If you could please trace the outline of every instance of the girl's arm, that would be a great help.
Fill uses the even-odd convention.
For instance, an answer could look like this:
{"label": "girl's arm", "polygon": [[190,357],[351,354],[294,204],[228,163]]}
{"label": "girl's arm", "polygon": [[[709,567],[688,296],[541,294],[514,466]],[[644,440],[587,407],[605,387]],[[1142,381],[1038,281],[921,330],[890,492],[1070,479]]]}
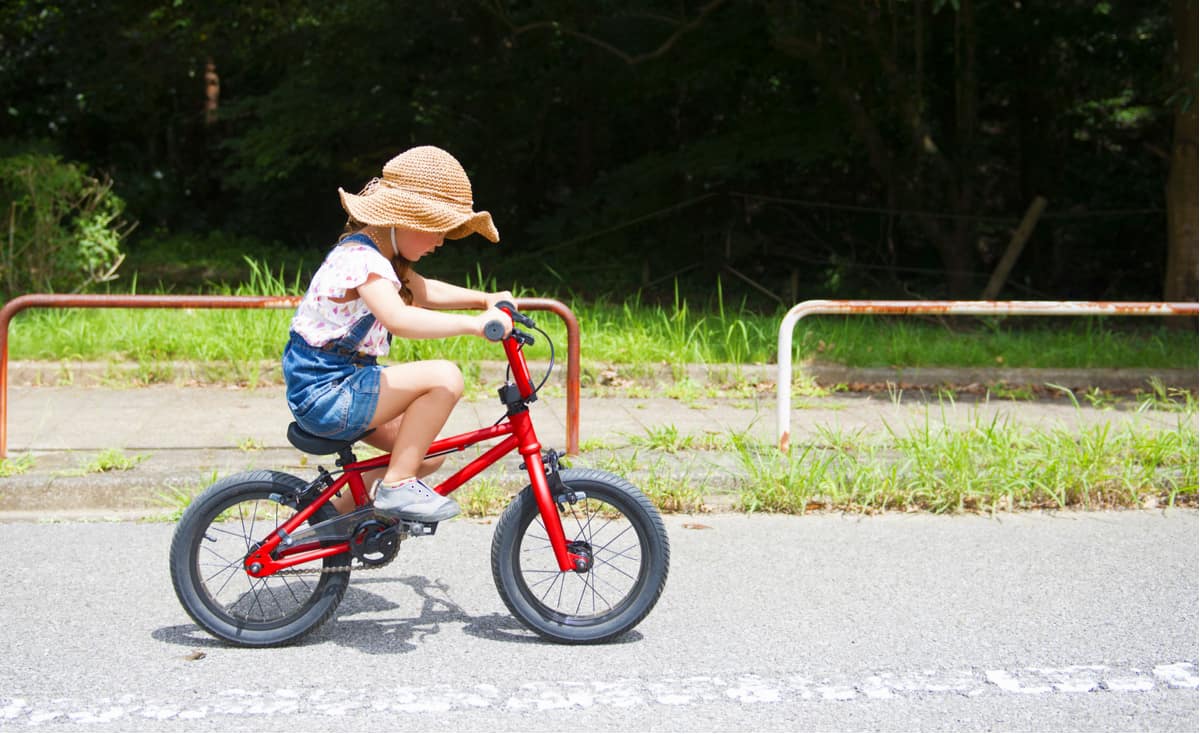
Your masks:
{"label": "girl's arm", "polygon": [[[498,320],[505,324],[506,330],[511,329],[511,321],[506,314],[498,309],[480,306],[477,300],[474,305],[461,306],[467,308],[475,307],[488,308],[479,314],[471,315],[441,313],[423,308],[405,304],[396,289],[395,284],[375,274],[370,274],[366,283],[357,287],[358,294],[372,313],[389,331],[399,337],[414,339],[439,338],[462,335],[472,335],[483,336],[483,329],[489,321]],[[418,302],[414,290],[414,304]],[[477,293],[466,289],[459,289],[471,293]]]}
{"label": "girl's arm", "polygon": [[432,279],[425,278],[410,270],[407,284],[413,295],[414,304],[425,308],[441,310],[468,309],[489,309],[497,302],[503,300],[513,301],[513,295],[507,291],[491,293],[469,289]]}

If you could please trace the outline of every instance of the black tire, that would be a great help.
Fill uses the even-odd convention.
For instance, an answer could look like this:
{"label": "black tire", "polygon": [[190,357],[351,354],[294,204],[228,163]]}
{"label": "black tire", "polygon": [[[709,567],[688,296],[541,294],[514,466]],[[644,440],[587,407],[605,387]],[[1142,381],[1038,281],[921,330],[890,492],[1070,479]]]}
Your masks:
{"label": "black tire", "polygon": [[[296,511],[281,501],[307,486],[304,481],[294,476],[274,471],[255,471],[227,477],[202,492],[185,511],[175,531],[170,551],[171,577],[177,597],[191,618],[202,628],[218,638],[241,646],[260,647],[292,643],[321,625],[333,614],[347,589],[350,571],[323,573],[319,575],[277,575],[256,579],[245,573],[241,563],[252,544],[261,540]],[[315,571],[325,568],[349,567],[352,556],[348,553],[293,568]],[[336,516],[335,510],[327,503],[310,518],[310,525]]]}
{"label": "black tire", "polygon": [[586,573],[561,572],[554,558],[531,487],[527,486],[505,510],[496,526],[491,551],[493,576],[498,592],[511,613],[536,633],[555,642],[573,644],[606,642],[630,630],[650,612],[664,589],[669,569],[669,540],[658,509],[636,488],[622,477],[594,469],[560,470],[560,478],[569,489],[587,496],[574,504],[563,504],[560,514],[567,542],[586,542],[593,556],[592,568]]}

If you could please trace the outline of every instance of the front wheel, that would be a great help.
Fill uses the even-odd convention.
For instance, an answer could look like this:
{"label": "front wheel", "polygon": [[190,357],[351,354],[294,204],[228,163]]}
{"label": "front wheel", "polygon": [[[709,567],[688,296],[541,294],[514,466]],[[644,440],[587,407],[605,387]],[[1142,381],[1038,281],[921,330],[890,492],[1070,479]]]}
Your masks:
{"label": "front wheel", "polygon": [[506,509],[496,527],[491,552],[494,582],[505,605],[517,618],[541,636],[561,643],[594,643],[610,640],[633,628],[652,610],[665,585],[669,564],[669,540],[660,515],[651,502],[629,482],[611,473],[590,469],[566,469],[558,473],[567,490],[583,496],[574,503],[559,503],[559,515],[566,539],[573,552],[590,556],[593,562],[587,572],[559,571],[532,489],[528,485]]}

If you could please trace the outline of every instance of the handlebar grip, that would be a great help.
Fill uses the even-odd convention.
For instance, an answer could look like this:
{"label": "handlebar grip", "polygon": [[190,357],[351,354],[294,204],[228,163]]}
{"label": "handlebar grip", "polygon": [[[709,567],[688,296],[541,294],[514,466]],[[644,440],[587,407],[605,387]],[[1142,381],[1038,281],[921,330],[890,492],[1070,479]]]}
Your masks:
{"label": "handlebar grip", "polygon": [[492,320],[486,323],[483,331],[485,338],[494,342],[503,340],[505,332],[505,325],[499,321]]}
{"label": "handlebar grip", "polygon": [[504,300],[496,302],[495,307],[505,311],[509,314],[515,324],[519,324],[533,328],[535,324],[531,318],[520,313],[515,305],[511,301]]}

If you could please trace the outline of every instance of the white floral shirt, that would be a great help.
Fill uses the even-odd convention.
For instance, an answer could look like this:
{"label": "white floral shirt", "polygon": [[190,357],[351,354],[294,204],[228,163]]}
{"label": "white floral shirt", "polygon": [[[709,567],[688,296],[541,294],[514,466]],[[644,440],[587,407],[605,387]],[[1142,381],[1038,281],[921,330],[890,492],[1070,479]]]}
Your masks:
{"label": "white floral shirt", "polygon": [[[365,284],[369,275],[373,273],[393,283],[400,289],[400,283],[390,262],[370,245],[357,242],[349,242],[333,249],[314,275],[309,287],[296,312],[290,327],[312,346],[322,346],[347,334],[356,322],[371,312],[360,297],[342,304],[333,299],[344,298],[346,291]],[[386,328],[377,320],[357,351],[377,356],[387,355],[389,348]]]}

